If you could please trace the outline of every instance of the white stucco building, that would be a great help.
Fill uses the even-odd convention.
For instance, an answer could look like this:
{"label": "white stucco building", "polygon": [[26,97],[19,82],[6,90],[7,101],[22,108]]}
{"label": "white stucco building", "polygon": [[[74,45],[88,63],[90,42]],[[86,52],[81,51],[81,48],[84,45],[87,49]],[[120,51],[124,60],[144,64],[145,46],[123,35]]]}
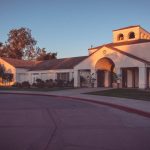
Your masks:
{"label": "white stucco building", "polygon": [[116,84],[113,82],[118,82],[120,87],[127,88],[142,88],[142,89],[150,87],[150,33],[138,25],[134,26],[131,26],[124,28],[113,30],[113,42],[88,49],[89,55],[85,56],[52,60],[40,62],[20,60],[16,60],[8,58],[0,58],[0,64],[5,66],[6,71],[10,72],[14,74],[14,79],[12,83],[17,82],[29,81],[31,83],[35,82],[36,78],[41,78],[42,80],[51,79],[55,79],[70,80],[74,79],[74,87],[81,87],[81,75],[84,80],[83,85],[88,87],[94,84],[94,87],[111,87]]}

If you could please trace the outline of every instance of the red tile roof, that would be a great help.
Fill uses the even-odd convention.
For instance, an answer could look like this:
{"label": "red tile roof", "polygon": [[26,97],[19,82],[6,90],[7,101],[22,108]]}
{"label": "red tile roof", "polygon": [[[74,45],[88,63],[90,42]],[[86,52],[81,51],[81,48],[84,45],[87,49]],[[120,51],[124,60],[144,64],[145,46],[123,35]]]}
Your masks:
{"label": "red tile roof", "polygon": [[139,61],[150,65],[150,61],[145,60],[132,54],[125,52],[119,49],[114,47],[111,45],[107,44],[107,45],[100,46],[97,50],[89,55],[90,56],[97,52],[99,49],[100,51],[100,48],[104,47],[104,46],[118,52],[131,58],[135,59]]}
{"label": "red tile roof", "polygon": [[139,61],[150,65],[150,61],[145,60],[132,54],[125,52],[119,49],[114,47],[115,46],[129,45],[134,44],[145,43],[150,42],[150,40],[142,39],[138,40],[130,41],[115,43],[110,43],[102,45],[97,47],[91,48],[89,50],[95,49],[97,50],[89,55],[89,56],[93,55],[95,53],[103,47],[105,46],[106,47],[118,52],[131,58],[135,59]]}
{"label": "red tile roof", "polygon": [[126,29],[137,27],[139,27],[145,31],[146,32],[150,34],[150,32],[145,29],[139,25],[133,25],[135,26],[130,26],[122,28],[120,28],[112,31],[117,31],[121,30]]}
{"label": "red tile roof", "polygon": [[2,59],[10,64],[16,68],[22,68],[29,69],[38,64],[39,62],[40,64],[40,61],[36,61],[22,60],[18,59],[8,58],[1,57],[1,59]]}
{"label": "red tile roof", "polygon": [[34,70],[32,71],[37,70],[49,70],[64,69],[73,69],[74,67],[75,66],[88,57],[89,56],[83,56],[79,57],[65,58],[60,59],[56,59],[44,61],[35,66],[31,69],[31,71]]}
{"label": "red tile roof", "polygon": [[96,47],[90,48],[88,49],[90,50],[95,49],[99,49],[104,46],[108,46],[106,45],[111,46],[119,46],[128,45],[135,44],[146,43],[150,42],[150,40],[148,39],[138,39],[140,40],[127,41],[123,42],[111,43],[101,45]]}
{"label": "red tile roof", "polygon": [[139,40],[130,41],[115,43],[110,43],[102,45],[97,47],[91,48],[88,50],[97,49],[95,52],[88,56],[84,56],[68,58],[56,59],[44,61],[35,61],[21,60],[10,58],[1,58],[13,66],[17,68],[26,68],[34,71],[35,70],[48,70],[65,69],[73,69],[74,67],[75,66],[85,59],[89,57],[99,50],[101,48],[105,46],[109,48],[122,54],[137,60],[147,64],[150,64],[150,62],[148,61],[131,54],[125,52],[119,49],[114,47],[115,46],[127,45],[136,44],[145,43],[150,42],[150,40],[141,39]]}

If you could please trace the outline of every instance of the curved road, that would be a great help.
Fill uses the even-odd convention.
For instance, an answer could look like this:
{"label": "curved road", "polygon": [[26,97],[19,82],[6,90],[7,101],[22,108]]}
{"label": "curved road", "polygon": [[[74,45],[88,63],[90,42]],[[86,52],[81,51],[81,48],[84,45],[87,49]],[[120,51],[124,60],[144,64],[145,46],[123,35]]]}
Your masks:
{"label": "curved road", "polygon": [[0,97],[0,150],[150,150],[150,119],[148,118],[133,114],[106,106],[82,102],[69,99],[52,97],[48,96],[41,96],[1,94]]}

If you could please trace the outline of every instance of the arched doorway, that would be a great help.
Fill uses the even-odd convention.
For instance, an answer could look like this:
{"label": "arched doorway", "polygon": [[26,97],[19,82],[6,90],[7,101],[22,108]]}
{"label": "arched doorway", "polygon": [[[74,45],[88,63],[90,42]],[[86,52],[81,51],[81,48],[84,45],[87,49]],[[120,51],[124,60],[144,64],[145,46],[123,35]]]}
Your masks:
{"label": "arched doorway", "polygon": [[113,78],[113,74],[115,66],[114,62],[110,59],[105,57],[103,58],[102,58],[99,60],[98,61],[95,66],[95,68],[97,71],[97,86],[100,87],[112,87]]}

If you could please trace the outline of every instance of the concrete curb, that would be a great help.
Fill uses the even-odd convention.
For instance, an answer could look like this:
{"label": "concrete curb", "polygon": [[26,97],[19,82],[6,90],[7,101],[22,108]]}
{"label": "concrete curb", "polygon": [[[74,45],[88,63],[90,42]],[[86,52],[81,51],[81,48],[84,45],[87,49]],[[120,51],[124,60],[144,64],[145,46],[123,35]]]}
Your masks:
{"label": "concrete curb", "polygon": [[129,107],[116,104],[111,103],[109,102],[105,102],[93,100],[83,98],[79,98],[67,96],[62,96],[47,94],[31,93],[19,93],[15,92],[17,93],[13,92],[12,93],[10,92],[0,92],[0,94],[11,94],[26,95],[30,95],[35,96],[33,95],[42,96],[49,96],[61,98],[73,99],[76,100],[86,102],[97,104],[108,106],[114,108],[125,111],[130,113],[134,113],[139,115],[142,116],[149,118],[150,118],[150,113],[145,111]]}

